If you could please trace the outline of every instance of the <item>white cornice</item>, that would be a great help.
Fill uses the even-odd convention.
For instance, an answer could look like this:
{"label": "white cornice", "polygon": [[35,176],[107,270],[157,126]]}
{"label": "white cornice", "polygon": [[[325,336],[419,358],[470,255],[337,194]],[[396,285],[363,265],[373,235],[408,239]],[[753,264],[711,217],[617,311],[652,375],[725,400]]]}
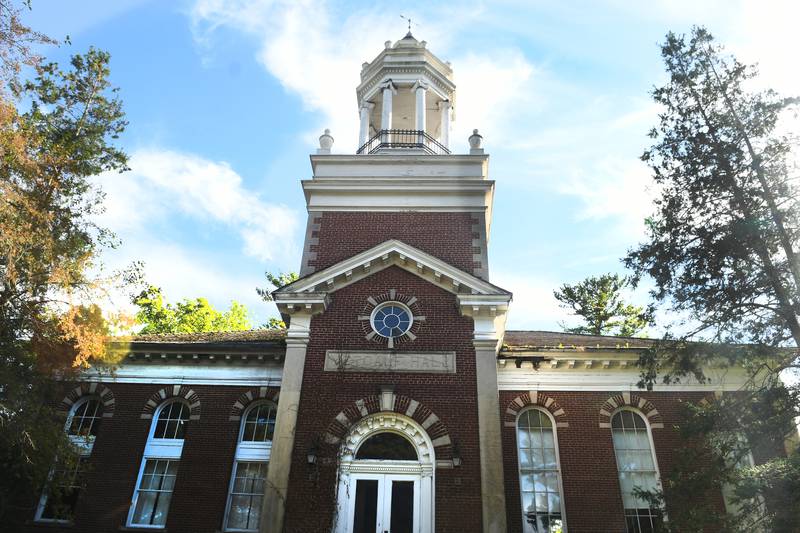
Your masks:
{"label": "white cornice", "polygon": [[392,239],[334,265],[309,275],[277,290],[273,294],[276,303],[289,303],[306,295],[319,299],[322,294],[333,292],[391,266],[397,266],[426,280],[454,294],[472,295],[488,297],[495,297],[494,301],[506,300],[506,306],[511,297],[511,293],[477,277],[461,270],[429,254],[398,240]]}

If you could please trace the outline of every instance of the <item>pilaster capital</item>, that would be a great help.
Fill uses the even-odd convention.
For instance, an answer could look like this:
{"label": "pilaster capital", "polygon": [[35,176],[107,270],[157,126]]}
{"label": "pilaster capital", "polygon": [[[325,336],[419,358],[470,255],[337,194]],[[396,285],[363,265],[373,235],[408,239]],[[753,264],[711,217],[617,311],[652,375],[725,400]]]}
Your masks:
{"label": "pilaster capital", "polygon": [[418,80],[412,85],[411,89],[411,93],[421,89],[425,91],[429,89],[429,85],[423,81],[422,80]]}
{"label": "pilaster capital", "polygon": [[362,101],[359,107],[360,111],[365,111],[369,112],[370,111],[375,107],[375,103],[367,101]]}
{"label": "pilaster capital", "polygon": [[380,85],[380,87],[383,91],[390,90],[393,94],[397,94],[397,89],[392,80],[390,78]]}
{"label": "pilaster capital", "polygon": [[439,110],[445,111],[450,109],[452,105],[450,101],[451,100],[440,100],[437,105],[438,105]]}
{"label": "pilaster capital", "polygon": [[496,354],[499,350],[504,333],[508,308],[511,298],[511,293],[503,294],[473,295],[457,295],[461,315],[472,317],[474,323],[473,344],[477,350],[493,350]]}
{"label": "pilaster capital", "polygon": [[280,312],[284,314],[290,315],[293,319],[297,316],[307,315],[308,317],[324,312],[330,302],[328,294],[324,292],[284,293],[275,292],[273,296],[274,301]]}

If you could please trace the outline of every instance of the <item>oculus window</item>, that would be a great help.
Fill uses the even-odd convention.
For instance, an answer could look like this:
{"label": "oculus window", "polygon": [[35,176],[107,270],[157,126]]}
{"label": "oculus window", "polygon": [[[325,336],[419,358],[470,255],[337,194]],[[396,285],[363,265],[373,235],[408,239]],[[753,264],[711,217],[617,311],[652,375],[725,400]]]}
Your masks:
{"label": "oculus window", "polygon": [[387,302],[375,308],[372,314],[371,321],[372,327],[377,334],[386,338],[396,338],[401,336],[409,331],[413,323],[413,319],[412,314],[408,307],[398,302]]}

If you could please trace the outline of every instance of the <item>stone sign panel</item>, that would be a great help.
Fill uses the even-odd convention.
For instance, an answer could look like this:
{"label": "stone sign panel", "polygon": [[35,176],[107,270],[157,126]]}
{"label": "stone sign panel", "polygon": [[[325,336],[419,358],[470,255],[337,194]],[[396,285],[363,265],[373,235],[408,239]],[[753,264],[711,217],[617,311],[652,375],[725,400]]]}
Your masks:
{"label": "stone sign panel", "polygon": [[401,352],[379,351],[363,351],[357,350],[349,351],[327,350],[324,367],[324,371],[363,372],[409,372],[432,373],[456,373],[455,352]]}

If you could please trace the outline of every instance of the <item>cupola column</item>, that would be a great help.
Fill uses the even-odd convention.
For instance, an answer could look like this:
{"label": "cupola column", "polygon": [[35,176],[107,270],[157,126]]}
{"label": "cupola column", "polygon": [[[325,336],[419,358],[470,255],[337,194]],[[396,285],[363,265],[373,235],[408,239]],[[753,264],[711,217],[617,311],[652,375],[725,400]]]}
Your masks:
{"label": "cupola column", "polygon": [[419,131],[424,131],[426,128],[426,101],[427,85],[418,80],[411,89],[415,91],[416,100],[415,129]]}
{"label": "cupola column", "polygon": [[451,103],[447,100],[439,101],[440,119],[440,142],[444,147],[449,148],[450,118],[451,120]]}
{"label": "cupola column", "polygon": [[381,130],[387,130],[391,129],[393,100],[393,93],[397,90],[390,79],[387,83],[382,86],[383,92],[382,110],[381,119]]}
{"label": "cupola column", "polygon": [[365,144],[369,139],[369,118],[371,111],[374,107],[374,104],[370,102],[363,102],[360,107],[360,115],[359,148]]}

